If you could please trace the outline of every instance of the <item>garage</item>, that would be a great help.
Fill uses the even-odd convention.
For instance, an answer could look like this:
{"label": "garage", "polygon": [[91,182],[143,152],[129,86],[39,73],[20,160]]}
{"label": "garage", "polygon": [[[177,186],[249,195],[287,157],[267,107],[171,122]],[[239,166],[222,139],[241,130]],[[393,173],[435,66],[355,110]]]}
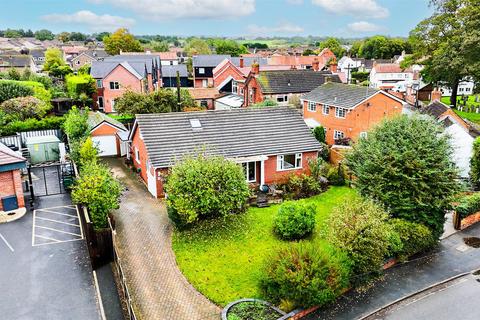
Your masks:
{"label": "garage", "polygon": [[88,122],[90,130],[90,135],[99,152],[99,156],[123,156],[124,154],[121,149],[121,142],[119,138],[119,134],[121,136],[128,135],[128,131],[123,124],[107,115],[100,112],[89,112]]}
{"label": "garage", "polygon": [[117,147],[116,136],[108,135],[104,135],[106,136],[92,136],[92,140],[97,148],[99,152],[99,156],[113,156],[117,155]]}

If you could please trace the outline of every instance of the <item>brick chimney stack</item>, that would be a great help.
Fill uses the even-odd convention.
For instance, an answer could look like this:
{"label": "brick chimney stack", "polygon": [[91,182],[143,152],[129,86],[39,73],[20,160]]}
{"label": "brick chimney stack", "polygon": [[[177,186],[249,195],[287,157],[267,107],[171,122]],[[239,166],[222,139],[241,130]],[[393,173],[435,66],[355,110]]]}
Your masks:
{"label": "brick chimney stack", "polygon": [[313,60],[312,67],[314,71],[319,71],[320,68],[319,67],[320,62],[319,62],[318,58],[316,58]]}
{"label": "brick chimney stack", "polygon": [[442,96],[442,92],[437,88],[435,88],[431,93],[431,99],[432,103],[434,101],[440,101]]}
{"label": "brick chimney stack", "polygon": [[239,60],[239,67],[242,68],[244,67],[244,59],[242,56]]}
{"label": "brick chimney stack", "polygon": [[260,67],[258,63],[256,62],[254,62],[251,67],[251,70],[252,74],[259,74],[259,71]]}
{"label": "brick chimney stack", "polygon": [[330,62],[329,66],[329,70],[333,73],[337,73],[337,69],[338,65],[336,60],[337,59],[333,58],[332,59]]}

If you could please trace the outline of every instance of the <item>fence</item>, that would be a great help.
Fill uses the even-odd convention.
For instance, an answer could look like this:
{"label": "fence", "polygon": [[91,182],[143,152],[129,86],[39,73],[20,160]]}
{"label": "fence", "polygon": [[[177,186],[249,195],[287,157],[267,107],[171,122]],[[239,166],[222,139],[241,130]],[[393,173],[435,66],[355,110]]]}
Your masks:
{"label": "fence", "polygon": [[62,142],[63,138],[63,132],[59,129],[50,129],[48,130],[40,130],[21,132],[10,136],[0,137],[0,142],[10,147],[14,146],[17,150],[21,150],[22,148],[26,146],[26,138],[28,137],[47,136],[54,135],[58,137]]}
{"label": "fence", "polygon": [[112,222],[110,218],[108,218],[109,227],[111,231],[112,239],[113,256],[113,260],[117,270],[120,281],[121,281],[123,297],[127,305],[128,319],[133,320],[137,320],[133,306],[132,299],[127,283],[125,274],[121,263],[121,259],[117,253],[116,236],[116,232],[113,226],[112,227]]}

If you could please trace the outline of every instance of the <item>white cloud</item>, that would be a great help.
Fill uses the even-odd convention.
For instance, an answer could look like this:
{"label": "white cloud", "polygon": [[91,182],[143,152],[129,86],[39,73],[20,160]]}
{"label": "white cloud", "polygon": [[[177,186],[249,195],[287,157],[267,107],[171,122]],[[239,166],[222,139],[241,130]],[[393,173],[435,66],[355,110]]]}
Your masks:
{"label": "white cloud", "polygon": [[312,0],[312,3],[319,6],[332,13],[341,15],[345,14],[346,15],[361,16],[365,18],[385,18],[389,16],[389,10],[386,8],[381,6],[374,0]]}
{"label": "white cloud", "polygon": [[89,0],[91,3],[100,4],[108,3],[118,7],[130,10],[149,20],[162,20],[186,18],[213,19],[220,19],[245,16],[252,14],[255,10],[255,0]]}
{"label": "white cloud", "polygon": [[358,21],[360,22],[355,22],[348,24],[348,29],[354,32],[360,33],[381,31],[382,27],[380,26],[369,22],[363,21]]}
{"label": "white cloud", "polygon": [[135,19],[127,18],[105,14],[103,15],[98,15],[90,11],[86,10],[82,10],[72,14],[53,14],[42,16],[42,20],[54,23],[78,24],[82,24],[87,26],[91,31],[112,31],[120,27],[124,27],[129,28],[135,24]]}
{"label": "white cloud", "polygon": [[256,24],[249,25],[247,28],[248,32],[253,35],[265,35],[280,34],[278,33],[285,34],[298,34],[303,32],[305,30],[301,27],[287,22],[272,27],[255,25]]}

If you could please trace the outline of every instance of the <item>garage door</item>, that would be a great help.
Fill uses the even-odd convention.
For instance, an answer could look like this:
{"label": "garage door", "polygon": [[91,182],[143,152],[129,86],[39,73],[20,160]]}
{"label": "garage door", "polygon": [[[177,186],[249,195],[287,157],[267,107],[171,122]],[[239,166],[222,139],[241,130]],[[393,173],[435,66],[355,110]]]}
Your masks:
{"label": "garage door", "polygon": [[114,136],[93,136],[92,140],[98,148],[100,157],[101,156],[108,156],[117,155],[117,150],[116,137]]}

